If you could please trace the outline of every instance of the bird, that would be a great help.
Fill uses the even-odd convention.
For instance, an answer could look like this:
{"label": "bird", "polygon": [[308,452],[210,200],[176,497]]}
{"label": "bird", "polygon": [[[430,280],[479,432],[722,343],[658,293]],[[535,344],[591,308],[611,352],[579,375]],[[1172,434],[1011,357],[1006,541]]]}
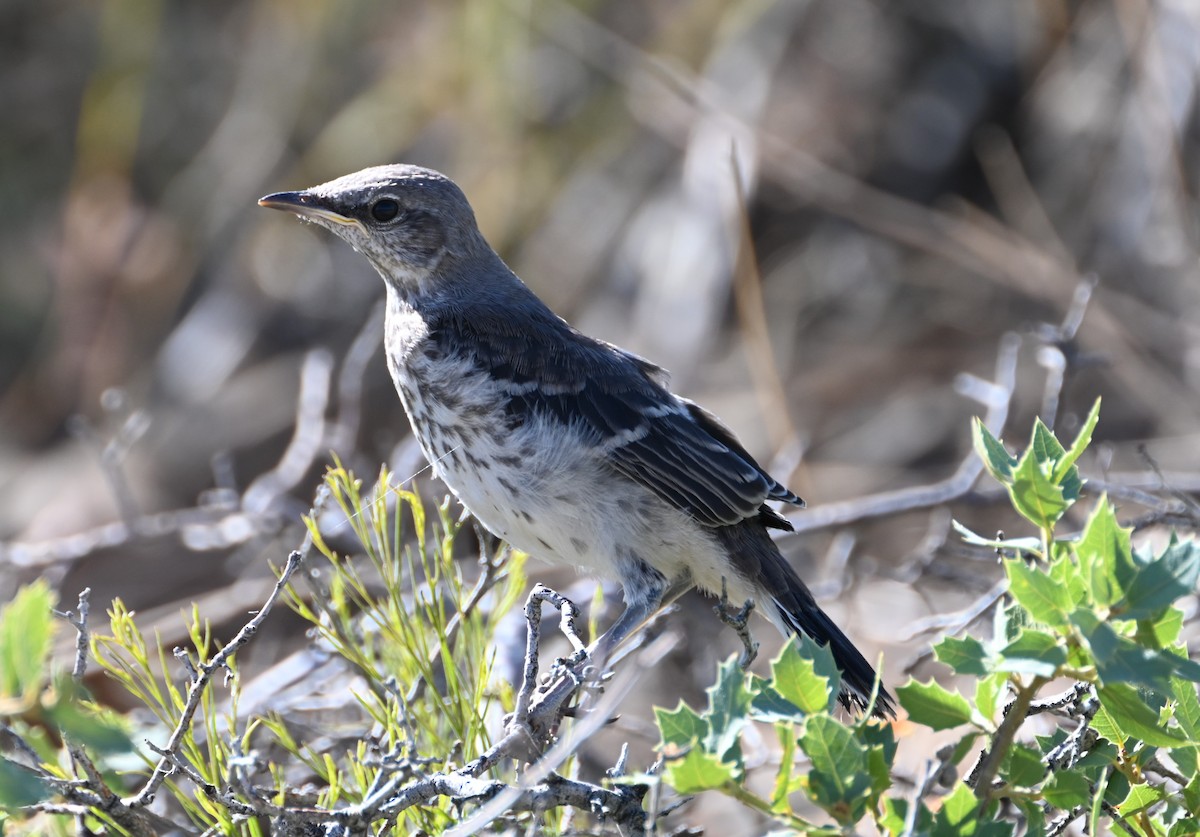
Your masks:
{"label": "bird", "polygon": [[387,366],[422,451],[444,483],[486,529],[527,554],[621,583],[625,610],[594,645],[610,651],[685,591],[727,592],[731,601],[751,600],[784,635],[801,634],[830,649],[841,674],[839,699],[846,708],[894,718],[893,700],[859,650],[821,608],[768,532],[794,528],[769,502],[803,506],[803,500],[769,474],[715,415],[669,389],[666,371],[638,355],[580,332],[556,314],[509,268],[482,235],[467,197],[456,183],[437,171],[405,163],[368,168],[301,191],[277,192],[259,199],[260,206],[286,211],[329,230],[367,258],[386,284],[385,351]]}

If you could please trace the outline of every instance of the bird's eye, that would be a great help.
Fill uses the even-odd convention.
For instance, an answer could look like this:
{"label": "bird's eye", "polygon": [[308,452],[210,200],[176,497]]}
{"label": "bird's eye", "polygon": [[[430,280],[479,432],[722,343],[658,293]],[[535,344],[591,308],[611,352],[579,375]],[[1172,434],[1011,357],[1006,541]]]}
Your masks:
{"label": "bird's eye", "polygon": [[389,198],[385,198],[377,201],[371,207],[370,212],[373,218],[380,223],[386,223],[395,219],[399,212],[400,208],[398,202]]}

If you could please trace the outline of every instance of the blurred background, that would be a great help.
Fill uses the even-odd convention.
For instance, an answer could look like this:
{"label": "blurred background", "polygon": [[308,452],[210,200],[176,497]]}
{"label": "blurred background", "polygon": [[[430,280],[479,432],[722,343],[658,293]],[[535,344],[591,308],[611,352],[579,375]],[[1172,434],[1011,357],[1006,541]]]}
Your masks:
{"label": "blurred background", "polygon": [[[1069,438],[1096,397],[1104,396],[1096,450],[1083,471],[1112,490],[1159,487],[1141,445],[1181,492],[1200,488],[1200,290],[1196,214],[1200,5],[1184,0],[992,0],[663,0],[387,2],[96,0],[5,0],[0,18],[0,602],[33,577],[50,578],[67,604],[87,585],[97,612],[120,595],[169,646],[181,640],[188,602],[227,632],[261,601],[289,548],[332,450],[368,478],[386,461],[403,477],[423,468],[383,363],[377,305],[384,288],[365,261],[327,234],[254,204],[263,193],[310,186],[369,165],[403,160],[443,170],[465,189],[487,238],[533,289],[573,324],[670,368],[676,390],[717,412],[810,506],[780,545],[869,658],[884,651],[887,682],[940,673],[920,656],[943,618],[978,603],[999,576],[991,556],[964,548],[947,528],[951,515],[977,531],[1024,533],[987,486],[877,508],[880,493],[943,484],[970,456],[970,417],[1006,414],[1005,438],[1019,443],[1037,414]],[[695,597],[674,618],[687,635],[668,664],[650,675],[612,741],[644,736],[650,702],[698,701],[736,640]],[[282,613],[251,653],[264,668],[304,641]],[[592,583],[533,562],[529,574],[587,602]],[[679,815],[717,827],[724,813],[699,801]]]}

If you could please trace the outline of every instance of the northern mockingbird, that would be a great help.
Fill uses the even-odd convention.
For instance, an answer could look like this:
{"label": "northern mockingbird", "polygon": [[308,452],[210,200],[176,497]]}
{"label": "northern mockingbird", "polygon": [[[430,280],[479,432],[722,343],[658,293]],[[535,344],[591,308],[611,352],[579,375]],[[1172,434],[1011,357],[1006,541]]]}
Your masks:
{"label": "northern mockingbird", "polygon": [[[292,212],[333,232],[365,256],[383,277],[387,291],[385,348],[388,367],[425,456],[465,507],[488,529],[517,548],[549,562],[572,565],[621,582],[626,610],[597,644],[606,653],[666,604],[694,586],[710,593],[726,589],[734,602],[752,598],[781,633],[803,633],[830,647],[843,676],[841,698],[846,706],[865,707],[876,677],[870,664],[820,607],[769,536],[768,529],[792,530],[791,524],[766,503],[773,500],[802,506],[804,501],[769,475],[712,413],[668,391],[666,372],[644,359],[577,331],[554,313],[520,281],[482,237],[468,201],[457,185],[439,172],[408,165],[373,167],[303,191],[276,193],[260,199],[260,205]],[[881,717],[894,714],[890,695],[881,687],[873,711]]]}

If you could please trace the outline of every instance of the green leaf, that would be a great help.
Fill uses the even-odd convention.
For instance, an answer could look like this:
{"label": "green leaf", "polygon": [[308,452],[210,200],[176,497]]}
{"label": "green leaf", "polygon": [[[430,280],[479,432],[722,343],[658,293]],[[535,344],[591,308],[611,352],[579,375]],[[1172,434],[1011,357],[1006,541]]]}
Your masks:
{"label": "green leaf", "polygon": [[1038,458],[1035,447],[1031,446],[1020,459],[1013,471],[1013,480],[1009,488],[1010,498],[1015,509],[1024,517],[1040,529],[1051,529],[1070,505],[1064,493],[1063,487],[1052,480],[1053,460],[1042,460]]}
{"label": "green leaf", "polygon": [[1042,792],[1046,801],[1058,808],[1065,810],[1070,810],[1075,807],[1087,804],[1091,797],[1091,784],[1085,775],[1075,770],[1061,770],[1054,773],[1043,787]]}
{"label": "green leaf", "polygon": [[980,732],[972,731],[966,734],[956,744],[951,758],[948,763],[956,764],[959,763],[975,750],[975,745],[980,736]]}
{"label": "green leaf", "polygon": [[1182,789],[1183,797],[1189,813],[1195,815],[1200,814],[1200,775],[1193,775],[1187,785]]}
{"label": "green leaf", "polygon": [[0,611],[0,696],[27,700],[45,685],[48,675],[47,661],[49,656],[54,627],[52,610],[57,597],[44,580],[39,580],[18,590],[12,601]]}
{"label": "green leaf", "polygon": [[1075,546],[1074,542],[1056,541],[1051,544],[1051,557],[1047,572],[1052,582],[1062,588],[1066,597],[1074,605],[1090,602],[1090,591],[1075,558]]}
{"label": "green leaf", "polygon": [[[0,755],[0,817],[5,809],[13,809],[43,801],[51,796],[51,789],[30,771]],[[0,818],[0,827],[3,827],[3,819]]]}
{"label": "green leaf", "polygon": [[972,718],[971,704],[957,691],[951,692],[935,682],[931,681],[927,684],[912,681],[897,689],[897,696],[901,704],[908,713],[911,721],[927,726],[935,730],[949,729],[970,722]]}
{"label": "green leaf", "polygon": [[1067,625],[1067,615],[1074,607],[1066,587],[1055,582],[1050,576],[1038,569],[1028,566],[1022,559],[1008,559],[1003,562],[1009,581],[1009,591],[1016,601],[1027,610],[1034,620],[1055,627],[1061,627]]}
{"label": "green leaf", "polygon": [[963,783],[959,782],[948,796],[944,798],[942,805],[934,817],[934,821],[929,829],[918,833],[934,834],[938,837],[1008,837],[1014,833],[1014,827],[1007,823],[994,821],[995,804],[991,803],[982,806],[971,790]]}
{"label": "green leaf", "polygon": [[980,419],[976,417],[973,421],[972,428],[973,444],[976,452],[991,475],[1000,483],[1007,486],[1012,483],[1012,470],[1017,460],[1009,454],[1001,442],[993,436]]}
{"label": "green leaf", "polygon": [[1045,834],[1045,813],[1039,803],[1032,799],[1019,799],[1014,801],[1025,817],[1025,827],[1024,834],[1034,837]]}
{"label": "green leaf", "polygon": [[1197,834],[1200,834],[1200,821],[1190,817],[1187,817],[1173,822],[1167,832],[1167,837],[1193,837]]}
{"label": "green leaf", "polygon": [[1124,598],[1112,608],[1114,615],[1127,619],[1147,619],[1155,617],[1178,599],[1193,592],[1200,577],[1200,546],[1193,540],[1171,543],[1158,558],[1138,566],[1132,578],[1126,586]]}
{"label": "green leaf", "polygon": [[[1055,479],[1061,483],[1090,442],[1095,428],[1098,422],[1101,400],[1099,396],[1095,401],[1078,434],[1072,446],[1060,459],[1054,475]],[[1078,490],[1074,495],[1078,497]]]}
{"label": "green leaf", "polygon": [[746,685],[746,674],[738,664],[736,656],[732,656],[719,667],[717,682],[707,690],[709,695],[709,711],[705,714],[709,724],[709,734],[702,740],[707,751],[720,755],[724,760],[734,762],[740,765],[741,757],[738,739],[742,728],[747,721],[751,695]]}
{"label": "green leaf", "polygon": [[841,824],[855,823],[863,814],[872,783],[866,750],[846,726],[826,715],[816,715],[807,720],[799,743],[812,764],[808,777],[811,799]]}
{"label": "green leaf", "polygon": [[[1058,465],[1065,459],[1067,453],[1052,431],[1038,416],[1035,420],[1030,444],[1026,452],[1032,452],[1036,460],[1054,484],[1062,486],[1062,473]],[[1069,465],[1064,470],[1069,470]]]}
{"label": "green leaf", "polygon": [[772,687],[785,699],[807,714],[811,714],[829,710],[836,704],[837,694],[835,690],[839,676],[829,646],[820,646],[808,637],[797,638],[793,636],[772,663]]}
{"label": "green leaf", "polygon": [[737,766],[724,762],[716,755],[697,746],[691,748],[682,758],[667,761],[664,776],[666,781],[680,794],[692,794],[707,790],[719,788],[732,781]]}
{"label": "green leaf", "polygon": [[980,801],[965,783],[959,782],[944,799],[935,819],[937,832],[942,834],[942,830],[948,826],[952,829],[949,834],[974,834],[974,825],[978,823],[979,817]]}
{"label": "green leaf", "polygon": [[1027,612],[1010,600],[1001,600],[994,610],[993,619],[993,638],[990,645],[998,645],[1002,642],[1006,643],[1011,642],[1018,638],[1022,630],[1032,624]]}
{"label": "green leaf", "polygon": [[709,730],[708,722],[680,700],[677,711],[670,711],[656,706],[654,710],[662,738],[664,744],[683,746],[702,740],[708,736]]}
{"label": "green leaf", "polygon": [[1166,796],[1165,792],[1160,788],[1145,784],[1138,784],[1131,787],[1127,797],[1117,806],[1123,816],[1131,816],[1163,800]]}
{"label": "green leaf", "polygon": [[788,797],[793,785],[791,772],[796,746],[796,737],[791,723],[777,723],[776,728],[780,744],[779,767],[770,802],[771,811],[778,814],[787,814],[792,810]]}
{"label": "green leaf", "polygon": [[1024,627],[1017,637],[997,653],[994,670],[1013,673],[1025,673],[1043,677],[1054,677],[1057,671],[1067,660],[1067,653],[1062,641],[1057,637],[1039,630]]}
{"label": "green leaf", "polygon": [[[883,814],[877,819],[877,824],[884,834],[899,835],[905,831],[909,801],[902,798],[888,797],[883,800]],[[922,805],[918,812],[917,833],[925,833],[930,825],[931,817],[926,807]]]}
{"label": "green leaf", "polygon": [[894,762],[897,750],[897,744],[894,724],[862,724],[853,728],[859,740],[868,748],[873,751],[880,751],[889,765]]}
{"label": "green leaf", "polygon": [[1101,702],[1100,713],[1104,714],[1111,725],[1119,734],[1113,740],[1122,746],[1130,736],[1153,746],[1171,748],[1187,741],[1180,732],[1161,723],[1158,712],[1149,706],[1134,687],[1123,683],[1113,683],[1100,686],[1097,691]]}
{"label": "green leaf", "polygon": [[1119,526],[1113,508],[1106,496],[1102,496],[1086,523],[1076,549],[1081,574],[1089,583],[1091,595],[1097,605],[1109,607],[1121,599],[1137,571],[1130,543],[1132,529]]}
{"label": "green leaf", "polygon": [[750,712],[752,718],[757,721],[771,723],[781,722],[786,724],[799,723],[807,714],[777,692],[770,682],[762,678],[752,677],[750,688],[751,695]]}
{"label": "green leaf", "polygon": [[937,659],[950,667],[958,674],[984,676],[990,672],[988,665],[989,654],[983,645],[973,637],[958,638],[947,636],[940,640],[933,650]]}
{"label": "green leaf", "polygon": [[1081,610],[1072,615],[1072,619],[1089,645],[1101,680],[1106,683],[1130,683],[1144,686],[1164,694],[1171,690],[1170,678],[1175,675],[1200,683],[1200,664],[1171,652],[1146,648],[1126,637],[1119,635],[1108,623],[1101,621],[1091,611]]}
{"label": "green leaf", "polygon": [[997,699],[1001,695],[1008,680],[1006,673],[995,673],[978,680],[976,685],[975,704],[982,718],[987,721],[989,725],[994,722],[999,708]]}
{"label": "green leaf", "polygon": [[1197,687],[1192,683],[1180,678],[1172,678],[1170,693],[1175,700],[1174,709],[1174,715],[1181,727],[1193,741],[1200,741],[1200,699],[1197,695]]}
{"label": "green leaf", "polygon": [[128,728],[128,722],[116,713],[85,701],[78,695],[79,687],[65,674],[56,678],[55,701],[43,707],[45,714],[55,727],[75,744],[85,746],[90,752],[110,755],[136,752],[136,748]]}
{"label": "green leaf", "polygon": [[[894,752],[890,755],[883,746],[869,746],[867,750],[867,770],[870,780],[870,791],[872,797],[877,797],[892,786],[891,769]],[[873,725],[864,725],[863,729],[873,728]]]}
{"label": "green leaf", "polygon": [[1002,767],[1002,775],[1010,784],[1020,787],[1030,787],[1041,782],[1046,772],[1046,767],[1039,752],[1027,746],[1015,742],[1005,756]]}
{"label": "green leaf", "polygon": [[1161,648],[1169,646],[1178,641],[1183,626],[1183,611],[1178,607],[1168,607],[1155,621],[1142,620],[1138,622],[1137,640],[1150,647]]}

